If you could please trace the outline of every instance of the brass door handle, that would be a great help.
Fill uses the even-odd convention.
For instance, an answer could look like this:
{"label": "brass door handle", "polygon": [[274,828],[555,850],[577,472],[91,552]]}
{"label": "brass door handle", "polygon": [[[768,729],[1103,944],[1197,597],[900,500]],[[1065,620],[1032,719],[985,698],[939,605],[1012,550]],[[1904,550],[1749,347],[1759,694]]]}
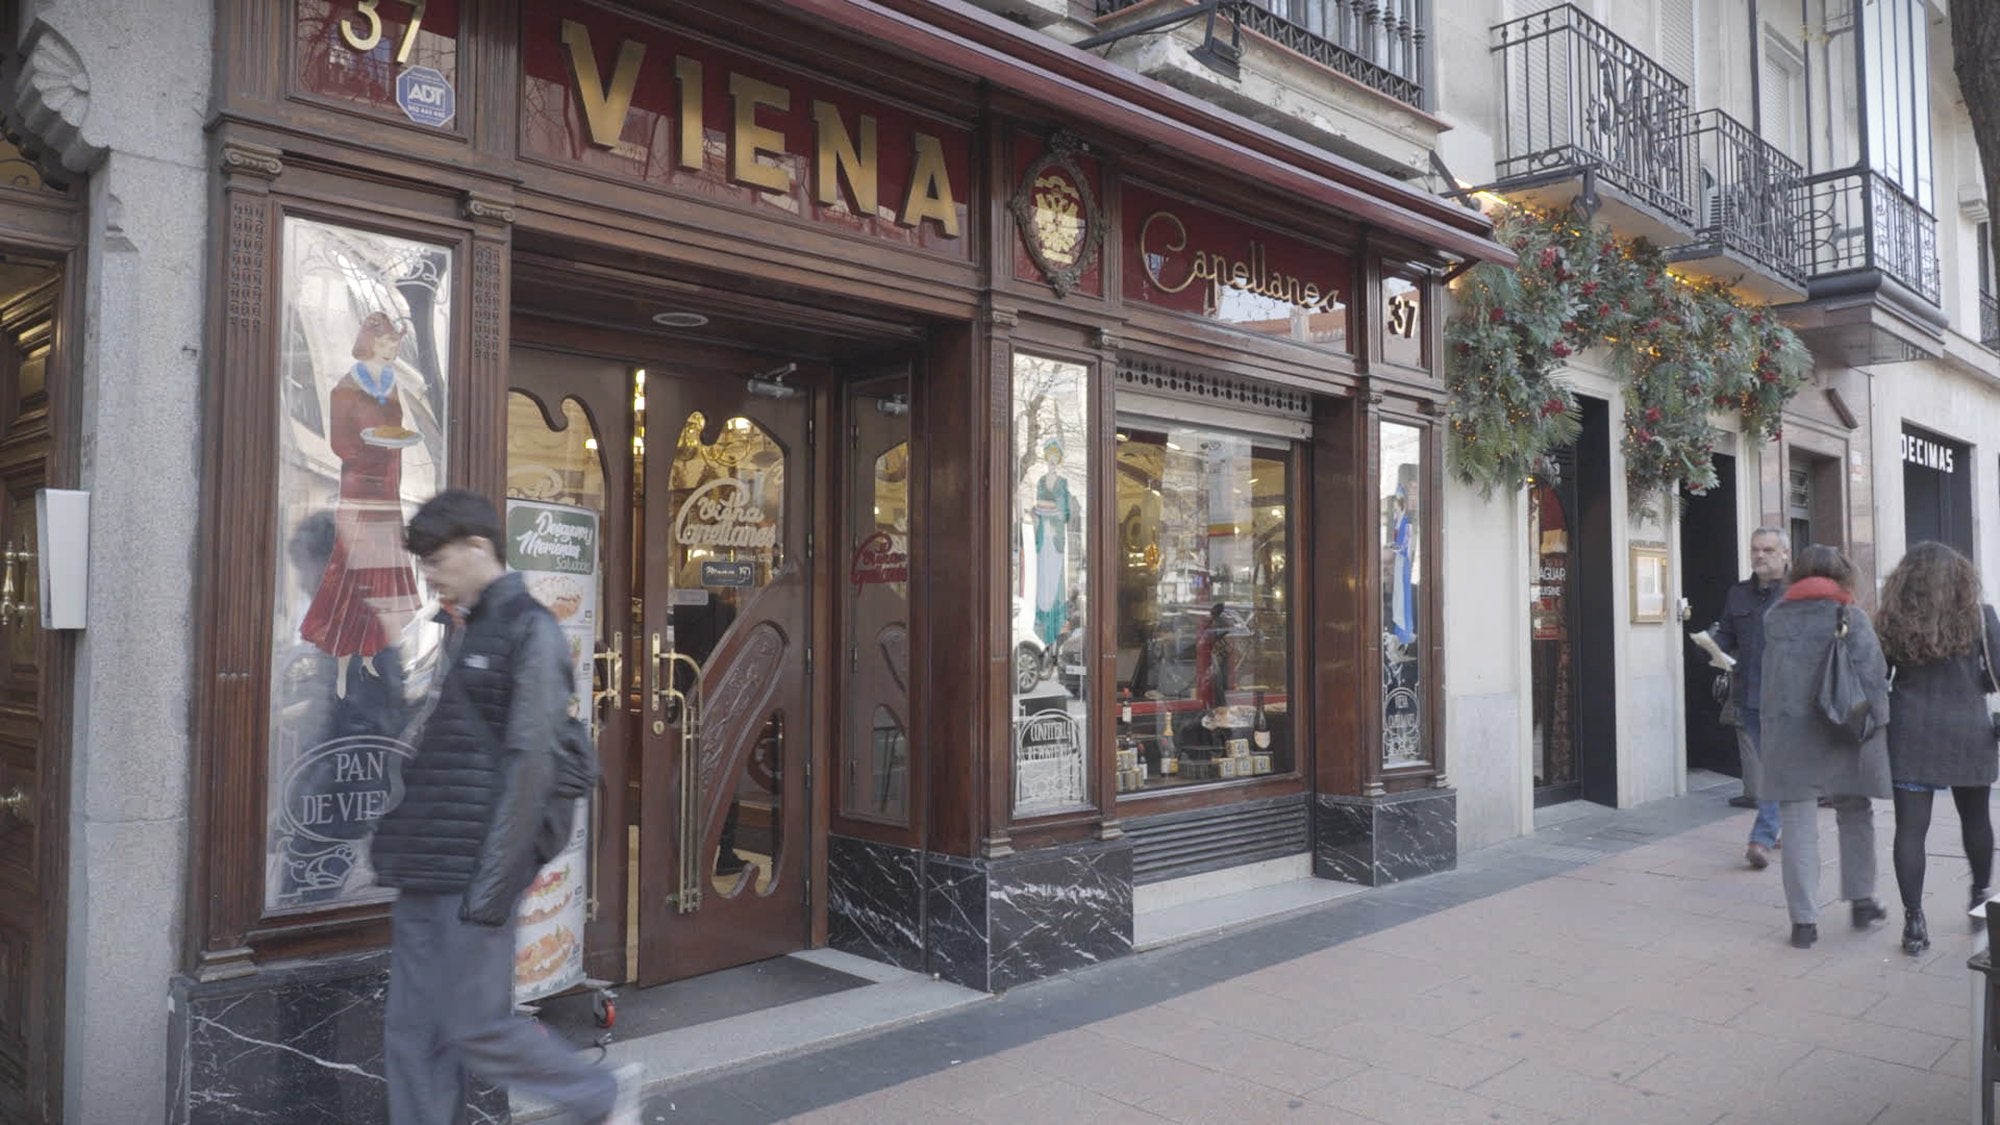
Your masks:
{"label": "brass door handle", "polygon": [[593,707],[602,707],[607,700],[616,708],[625,688],[623,667],[624,639],[621,633],[615,633],[609,651],[593,653],[593,665],[601,685],[594,690]]}
{"label": "brass door handle", "polygon": [[32,805],[30,795],[17,785],[10,793],[0,799],[0,814],[10,815],[26,823],[32,823]]}
{"label": "brass door handle", "polygon": [[23,598],[17,601],[17,594],[23,594],[26,580],[22,573],[35,558],[34,553],[10,546],[0,556],[0,626],[8,626],[18,622],[27,622],[31,604]]}

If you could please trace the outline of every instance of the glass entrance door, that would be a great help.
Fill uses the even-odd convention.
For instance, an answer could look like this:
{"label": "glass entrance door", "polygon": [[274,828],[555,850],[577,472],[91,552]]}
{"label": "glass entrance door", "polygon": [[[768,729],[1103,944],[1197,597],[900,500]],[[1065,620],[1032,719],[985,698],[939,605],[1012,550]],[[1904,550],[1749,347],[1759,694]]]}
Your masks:
{"label": "glass entrance door", "polygon": [[693,374],[652,367],[644,385],[643,531],[640,539],[641,597],[639,984],[660,983],[787,953],[808,944],[810,921],[806,884],[811,848],[806,782],[810,740],[811,506],[810,395],[771,370],[762,377]]}

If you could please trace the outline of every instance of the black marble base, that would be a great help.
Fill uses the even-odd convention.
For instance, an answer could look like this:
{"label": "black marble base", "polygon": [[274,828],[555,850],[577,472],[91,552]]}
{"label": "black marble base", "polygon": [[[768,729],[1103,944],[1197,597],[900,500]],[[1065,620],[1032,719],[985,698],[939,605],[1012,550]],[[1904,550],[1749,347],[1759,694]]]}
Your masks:
{"label": "black marble base", "polygon": [[[378,953],[262,970],[251,976],[213,983],[177,976],[171,984],[170,1073],[173,1077],[169,1115],[172,1125],[233,1125],[250,1121],[299,1125],[336,1125],[387,1120],[386,1088],[383,1076],[382,1033],[388,978],[388,954]],[[489,1086],[474,1094],[471,1119],[476,1125],[502,1125],[509,1117],[505,1095]]]}
{"label": "black marble base", "polygon": [[1425,789],[1375,798],[1318,795],[1314,804],[1315,873],[1321,877],[1375,886],[1455,868],[1457,856],[1456,792],[1450,789]]}
{"label": "black marble base", "polygon": [[927,856],[926,875],[930,970],[945,980],[986,991],[999,991],[1132,952],[1133,893],[1131,844],[1121,840],[1042,849],[984,861],[937,855]]}
{"label": "black marble base", "polygon": [[914,971],[923,971],[925,963],[923,913],[924,903],[923,852],[850,837],[831,835],[828,840],[828,944],[833,948]]}

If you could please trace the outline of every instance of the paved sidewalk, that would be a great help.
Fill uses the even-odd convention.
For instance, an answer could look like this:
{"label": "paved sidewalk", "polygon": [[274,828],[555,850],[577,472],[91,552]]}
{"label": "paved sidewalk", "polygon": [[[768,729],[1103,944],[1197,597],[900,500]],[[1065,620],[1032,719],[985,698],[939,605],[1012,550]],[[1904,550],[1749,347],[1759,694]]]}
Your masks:
{"label": "paved sidewalk", "polygon": [[[1829,902],[1816,949],[1791,950],[1777,867],[1754,873],[1741,863],[1750,818],[1712,791],[1628,811],[1598,810],[1467,858],[1458,871],[1362,894],[1306,914],[1188,946],[1165,948],[1022,989],[956,1014],[649,1097],[647,1121],[996,1122],[1674,1123],[1953,1123],[1967,1121],[1970,1067],[1965,874],[1949,800],[1940,800],[1932,829],[1928,903],[1935,946],[1920,960],[1899,952],[1900,915],[1888,854],[1893,821],[1886,802],[1876,802],[1881,896],[1893,919],[1866,933],[1848,929],[1845,905]],[[1823,856],[1835,856],[1832,813],[1822,812]],[[1831,868],[1822,883],[1829,900],[1839,885]]]}

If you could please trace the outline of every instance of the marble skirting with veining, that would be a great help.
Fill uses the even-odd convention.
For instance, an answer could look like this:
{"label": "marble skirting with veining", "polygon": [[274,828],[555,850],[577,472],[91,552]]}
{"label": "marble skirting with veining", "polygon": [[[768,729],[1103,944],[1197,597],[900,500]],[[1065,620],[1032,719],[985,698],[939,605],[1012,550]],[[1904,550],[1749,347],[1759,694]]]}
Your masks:
{"label": "marble skirting with veining", "polygon": [[930,855],[926,867],[930,970],[945,980],[988,991],[999,991],[1132,952],[1132,856],[1130,842],[1107,840],[1036,850],[989,860]]}
{"label": "marble skirting with veining", "polygon": [[[387,1120],[382,1042],[389,959],[384,952],[267,969],[250,976],[210,983],[175,977],[171,989],[169,1121],[176,1125],[229,1125],[264,1122],[286,1125],[344,1125]],[[470,1120],[476,1125],[499,1125],[507,1120],[507,1101],[496,1089],[484,1088],[475,1093]]]}
{"label": "marble skirting with veining", "polygon": [[923,853],[912,849],[833,834],[828,838],[828,944],[833,948],[914,971],[925,970]]}
{"label": "marble skirting with veining", "polygon": [[1457,856],[1456,792],[1450,789],[1424,789],[1374,798],[1318,795],[1314,804],[1315,873],[1322,877],[1375,886],[1455,868]]}

